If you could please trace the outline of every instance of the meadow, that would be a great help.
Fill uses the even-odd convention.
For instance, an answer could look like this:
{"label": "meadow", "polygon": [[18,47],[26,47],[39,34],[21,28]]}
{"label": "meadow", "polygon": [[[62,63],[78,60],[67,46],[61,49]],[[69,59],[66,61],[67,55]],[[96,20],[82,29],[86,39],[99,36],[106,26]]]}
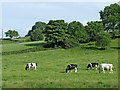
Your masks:
{"label": "meadow", "polygon": [[[3,44],[2,47],[2,52],[6,53],[2,55],[2,88],[118,88],[118,51],[120,47],[118,47],[118,39],[114,39],[111,43],[110,47],[105,50],[99,50],[96,46],[95,48],[94,42],[86,43],[82,44],[78,47],[67,49],[58,48],[58,49],[45,50],[40,50],[40,51],[17,53],[19,50],[22,50],[37,47],[44,44],[46,42],[41,41],[37,42],[33,42],[15,43]],[[92,69],[86,70],[87,64],[91,62],[96,62],[100,64],[103,63],[109,63],[113,64],[114,68],[114,70],[112,74],[110,74],[107,70],[105,74],[103,73],[99,73],[98,70]],[[78,66],[78,72],[66,73],[65,70],[68,64],[72,64],[70,63],[77,64]],[[29,63],[30,62],[34,62],[38,64],[37,69],[38,70],[27,70],[27,71],[24,69],[27,63]],[[12,51],[16,52],[16,53],[6,54],[8,53],[6,52],[10,52]]]}

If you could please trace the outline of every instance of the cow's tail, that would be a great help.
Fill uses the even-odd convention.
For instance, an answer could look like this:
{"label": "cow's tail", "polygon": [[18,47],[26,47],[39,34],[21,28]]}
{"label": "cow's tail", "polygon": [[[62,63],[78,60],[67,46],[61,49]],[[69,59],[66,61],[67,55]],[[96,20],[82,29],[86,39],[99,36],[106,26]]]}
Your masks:
{"label": "cow's tail", "polygon": [[37,62],[36,65],[37,67]]}

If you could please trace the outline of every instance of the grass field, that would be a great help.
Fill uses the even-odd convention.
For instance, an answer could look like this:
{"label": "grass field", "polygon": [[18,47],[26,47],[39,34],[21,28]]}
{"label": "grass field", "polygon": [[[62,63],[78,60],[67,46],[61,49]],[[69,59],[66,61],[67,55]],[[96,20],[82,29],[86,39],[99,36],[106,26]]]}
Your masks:
{"label": "grass field", "polygon": [[[114,39],[116,40],[112,40],[110,47],[106,50],[100,50],[95,47],[93,41],[92,43],[82,44],[78,47],[73,48],[69,49],[56,49],[43,51],[29,52],[16,54],[4,55],[2,57],[2,88],[118,88],[118,49],[120,49],[120,47],[118,47],[118,39]],[[30,42],[28,43],[22,43],[14,44],[16,43],[7,44],[3,44],[2,48],[3,52],[6,52],[22,50],[24,49],[36,47],[38,45],[43,45],[39,43],[45,43],[43,42]],[[89,62],[98,62],[99,64],[104,63],[110,63],[114,65],[114,69],[113,74],[109,74],[109,73],[107,70],[105,74],[103,73],[99,73],[98,70],[93,69],[91,70],[86,70],[86,67]],[[71,64],[69,63],[74,63],[78,65],[78,72],[66,73],[65,74],[65,69],[68,64]],[[25,65],[30,62],[34,62],[38,64],[37,69],[37,70],[25,70],[24,71]]]}

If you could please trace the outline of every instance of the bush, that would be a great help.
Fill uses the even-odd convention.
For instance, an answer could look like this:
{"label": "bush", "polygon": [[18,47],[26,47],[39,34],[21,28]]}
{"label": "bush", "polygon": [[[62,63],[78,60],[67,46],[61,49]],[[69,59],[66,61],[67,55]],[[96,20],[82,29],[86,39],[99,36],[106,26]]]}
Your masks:
{"label": "bush", "polygon": [[107,46],[109,46],[111,41],[110,34],[106,32],[102,31],[103,32],[98,33],[96,37],[96,41],[95,45],[98,47],[101,47],[102,50],[106,49]]}
{"label": "bush", "polygon": [[79,41],[75,39],[71,38],[67,38],[67,39],[63,41],[63,43],[62,47],[65,48],[70,48],[74,47],[79,46]]}
{"label": "bush", "polygon": [[42,32],[42,30],[36,29],[32,32],[31,31],[30,37],[31,41],[37,41],[45,39],[44,38]]}
{"label": "bush", "polygon": [[25,42],[30,42],[31,40],[30,41],[30,36],[25,36],[27,37],[21,37],[17,39],[14,39],[15,42],[20,42],[18,43]]}

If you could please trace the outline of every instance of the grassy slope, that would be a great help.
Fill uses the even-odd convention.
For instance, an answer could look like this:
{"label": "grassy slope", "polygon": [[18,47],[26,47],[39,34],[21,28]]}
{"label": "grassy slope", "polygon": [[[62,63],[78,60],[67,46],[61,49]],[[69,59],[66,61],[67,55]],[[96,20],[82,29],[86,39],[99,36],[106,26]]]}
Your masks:
{"label": "grassy slope", "polygon": [[[108,87],[113,88],[118,87],[118,56],[117,39],[111,42],[111,46],[112,48],[107,49],[109,50],[96,50],[94,46],[94,45],[89,44],[88,46],[86,43],[82,49],[79,47],[68,49],[59,49],[46,51],[32,52],[21,54],[3,55],[2,62],[2,80],[3,88],[13,88],[11,87],[18,88],[25,88],[23,87],[30,88],[77,88],[91,88],[89,87],[96,88],[94,87],[103,88],[107,88]],[[90,70],[86,70],[86,66],[89,62],[108,63],[112,63],[114,66],[114,70],[113,74],[109,74],[107,71],[106,74],[102,73],[99,74],[98,71],[94,70],[95,69]],[[67,64],[69,64],[70,63],[77,63],[78,65],[78,72],[76,73],[65,73],[65,69]],[[24,68],[27,62],[37,62],[38,64],[37,70],[31,70],[25,71]]]}
{"label": "grassy slope", "polygon": [[41,41],[38,41],[36,42],[29,42],[19,43],[5,44],[2,45],[2,51],[4,52],[8,52],[13,51],[22,50],[35,47],[45,42]]}

